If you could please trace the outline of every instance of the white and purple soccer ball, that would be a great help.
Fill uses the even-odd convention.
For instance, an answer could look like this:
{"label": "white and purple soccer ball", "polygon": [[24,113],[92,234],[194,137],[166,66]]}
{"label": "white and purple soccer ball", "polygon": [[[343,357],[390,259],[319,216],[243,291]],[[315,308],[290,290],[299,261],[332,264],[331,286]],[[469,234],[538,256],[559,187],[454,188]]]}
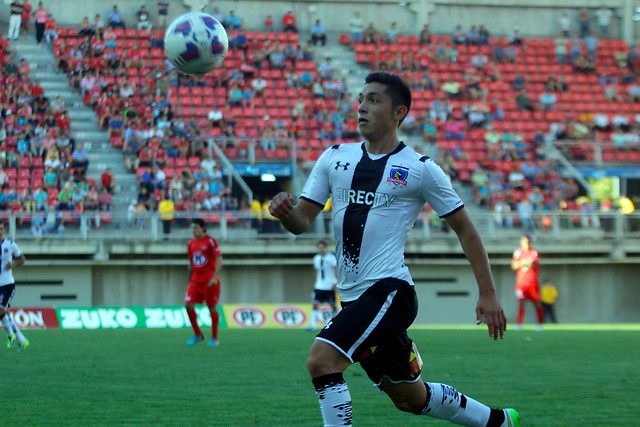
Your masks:
{"label": "white and purple soccer ball", "polygon": [[165,52],[170,62],[181,71],[188,74],[200,75],[208,73],[221,65],[227,55],[228,47],[228,36],[222,24],[213,17],[205,13],[193,12],[178,17],[166,30],[164,40]]}

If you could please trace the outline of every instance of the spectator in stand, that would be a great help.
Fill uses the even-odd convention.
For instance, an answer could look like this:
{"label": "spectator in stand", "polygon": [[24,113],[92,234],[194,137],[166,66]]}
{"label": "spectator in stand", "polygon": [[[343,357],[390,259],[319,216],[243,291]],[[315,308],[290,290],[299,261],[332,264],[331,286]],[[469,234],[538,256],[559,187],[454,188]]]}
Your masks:
{"label": "spectator in stand", "polygon": [[428,24],[424,24],[423,29],[420,31],[419,36],[419,42],[422,44],[431,44],[431,39],[432,35]]}
{"label": "spectator in stand", "polygon": [[160,28],[166,28],[168,24],[168,19],[170,3],[169,1],[157,1],[158,24]]}
{"label": "spectator in stand", "polygon": [[282,69],[286,68],[284,52],[283,54],[283,49],[279,42],[276,42],[273,50],[268,56],[268,60],[271,68]]}
{"label": "spectator in stand", "polygon": [[229,108],[238,107],[244,108],[245,104],[245,100],[242,91],[238,85],[234,83],[229,90],[228,95],[227,103]]}
{"label": "spectator in stand", "polygon": [[271,14],[268,14],[264,22],[264,27],[266,32],[274,32],[275,30],[275,25],[274,20]]}
{"label": "spectator in stand", "polygon": [[519,220],[522,227],[523,233],[528,234],[533,234],[535,231],[535,224],[533,220],[533,208],[531,204],[527,198],[523,198],[517,205],[516,210],[517,208],[518,216]]}
{"label": "spectator in stand", "polygon": [[397,26],[396,22],[392,22],[389,28],[387,29],[386,34],[386,42],[389,43],[397,43],[397,39],[399,31],[397,30]]}
{"label": "spectator in stand", "polygon": [[373,22],[370,22],[363,32],[363,38],[365,43],[378,43],[379,35],[379,34]]}
{"label": "spectator in stand", "polygon": [[11,2],[10,7],[10,11],[9,28],[7,34],[7,39],[17,40],[19,36],[22,21],[22,17],[23,5],[18,1],[16,0]]}
{"label": "spectator in stand", "polygon": [[236,14],[234,10],[230,10],[228,15],[224,20],[224,26],[229,30],[241,30],[244,26],[244,20],[241,16]]}
{"label": "spectator in stand", "polygon": [[283,31],[286,33],[290,32],[297,33],[298,31],[297,27],[296,26],[296,18],[294,14],[293,15],[293,11],[289,10],[283,17],[282,19],[283,27]]}
{"label": "spectator in stand", "polygon": [[318,72],[319,76],[323,79],[329,79],[329,80],[333,79],[333,74],[335,70],[335,66],[332,62],[332,60],[330,57],[326,57],[325,62],[324,62],[318,66]]}
{"label": "spectator in stand", "polygon": [[515,99],[517,105],[520,110],[535,111],[535,107],[530,97],[526,94],[525,90],[521,90],[518,94]]}
{"label": "spectator in stand", "polygon": [[39,2],[38,8],[31,14],[35,17],[36,37],[37,44],[41,44],[44,37],[45,29],[45,24],[47,20],[48,12],[44,7],[42,2]]}
{"label": "spectator in stand", "polygon": [[556,94],[548,90],[547,90],[541,94],[539,98],[539,107],[540,111],[554,111],[557,100]]}
{"label": "spectator in stand", "polygon": [[213,110],[210,110],[207,117],[210,123],[211,127],[214,127],[221,128],[224,126],[223,117],[223,113],[220,109],[218,105],[214,105],[212,109]]}
{"label": "spectator in stand", "polygon": [[500,228],[504,227],[511,228],[513,227],[513,217],[511,213],[511,207],[503,198],[499,198],[495,203],[493,208],[494,216],[494,220],[497,226]]}
{"label": "spectator in stand", "polygon": [[514,46],[523,46],[523,40],[518,26],[516,26],[509,35],[508,38],[508,44]]}
{"label": "spectator in stand", "polygon": [[584,38],[585,49],[586,47],[587,58],[594,61],[596,60],[597,49],[599,45],[599,40],[594,31],[592,31]]}
{"label": "spectator in stand", "polygon": [[452,36],[451,42],[452,40],[453,44],[466,44],[467,39],[466,38],[466,33],[462,27],[462,25],[457,25]]}
{"label": "spectator in stand", "polygon": [[321,46],[325,46],[327,38],[326,30],[319,19],[317,19],[310,29],[311,39],[312,44],[316,47],[319,43]]}
{"label": "spectator in stand", "polygon": [[110,211],[112,207],[112,196],[108,190],[106,189],[108,188],[103,187],[101,194],[100,192],[99,201],[99,209],[102,211]]}
{"label": "spectator in stand", "polygon": [[169,199],[166,191],[162,189],[161,194],[161,199],[162,199],[158,205],[158,211],[160,215],[163,225],[163,230],[164,240],[168,240],[171,229],[171,225],[173,221],[174,217],[174,213],[175,207],[173,201]]}
{"label": "spectator in stand", "polygon": [[211,17],[212,16],[222,24],[225,25],[225,18],[223,14],[218,6],[215,6],[212,11],[211,13]]}
{"label": "spectator in stand", "polygon": [[479,35],[478,44],[480,45],[491,46],[491,44],[489,40],[490,36],[490,34],[488,30],[485,26],[486,25],[480,25],[479,29],[478,30]]}
{"label": "spectator in stand", "polygon": [[473,45],[479,45],[480,43],[480,34],[476,26],[474,24],[466,34],[466,44]]}
{"label": "spectator in stand", "polygon": [[563,64],[567,63],[568,55],[568,51],[569,39],[563,34],[565,33],[561,31],[558,36],[555,40],[555,49],[556,59],[559,64]]}
{"label": "spectator in stand", "polygon": [[591,74],[595,72],[595,65],[592,59],[586,57],[581,55],[574,60],[573,65],[574,71],[587,74]]}
{"label": "spectator in stand", "polygon": [[627,100],[630,102],[640,102],[640,86],[636,83],[632,83],[634,84],[629,85],[627,92]]}
{"label": "spectator in stand", "polygon": [[72,167],[77,169],[78,168],[82,169],[82,174],[85,175],[89,164],[89,154],[84,148],[82,144],[78,144],[72,154]]}
{"label": "spectator in stand", "polygon": [[594,12],[597,18],[600,29],[600,35],[604,38],[608,38],[610,29],[611,20],[613,16],[613,12],[609,9],[604,4],[601,8]]}
{"label": "spectator in stand", "polygon": [[[101,33],[104,29],[104,23],[101,18],[101,14],[96,14],[94,18],[94,22],[92,23],[91,28],[92,32],[84,35],[95,35],[93,34]],[[114,28],[116,27],[111,26]]]}
{"label": "spectator in stand", "polygon": [[461,84],[455,81],[453,77],[449,77],[451,78],[441,86],[441,89],[449,99],[460,98],[463,94]]}
{"label": "spectator in stand", "polygon": [[613,84],[607,84],[609,85],[605,86],[604,93],[604,98],[609,101],[614,102],[614,101],[619,103],[623,101],[615,85]]}
{"label": "spectator in stand", "polygon": [[438,121],[441,123],[445,123],[451,113],[451,109],[447,102],[444,98],[442,94],[438,94],[437,98],[432,101],[430,106],[429,115],[430,119],[434,122]]}
{"label": "spectator in stand", "polygon": [[591,30],[591,15],[586,7],[581,9],[580,13],[578,16],[578,20],[580,37],[583,38],[589,34]]}
{"label": "spectator in stand", "polygon": [[59,37],[56,29],[58,25],[57,20],[54,19],[52,14],[48,12],[47,18],[45,22],[45,30],[44,34],[45,36],[45,40],[48,44],[52,44],[52,40],[56,40]]}
{"label": "spectator in stand", "polygon": [[23,31],[23,35],[27,38],[30,25],[30,19],[32,15],[32,6],[29,2],[29,0],[23,0],[21,18],[21,27]]}
{"label": "spectator in stand", "polygon": [[561,35],[565,38],[569,37],[571,33],[571,20],[568,13],[564,12],[560,18],[559,17],[560,31]]}
{"label": "spectator in stand", "polygon": [[251,82],[251,86],[254,92],[254,94],[257,98],[259,96],[264,101],[262,102],[266,102],[266,94],[265,90],[267,86],[267,81],[262,76],[258,76]]}
{"label": "spectator in stand", "polygon": [[121,11],[119,10],[117,5],[114,5],[112,10],[111,10],[107,16],[110,25],[115,28],[120,28],[125,29],[125,23],[123,19],[123,15]]}
{"label": "spectator in stand", "polygon": [[445,132],[445,136],[447,140],[456,140],[463,141],[466,134],[464,130],[465,128],[465,122],[458,117],[454,116],[452,120],[447,121],[444,127]]}
{"label": "spectator in stand", "polygon": [[360,15],[359,11],[355,11],[353,16],[349,19],[350,41],[352,44],[355,43],[362,42],[363,40],[364,22]]}
{"label": "spectator in stand", "polygon": [[148,12],[145,5],[142,5],[138,12],[136,13],[137,25],[137,29],[147,29],[149,32],[152,28],[152,23]]}

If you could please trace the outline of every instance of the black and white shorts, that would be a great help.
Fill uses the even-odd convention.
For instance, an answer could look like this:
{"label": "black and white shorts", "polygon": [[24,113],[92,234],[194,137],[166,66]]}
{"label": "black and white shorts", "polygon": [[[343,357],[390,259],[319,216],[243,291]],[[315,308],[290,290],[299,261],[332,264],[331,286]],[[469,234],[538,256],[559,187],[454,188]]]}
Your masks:
{"label": "black and white shorts", "polygon": [[0,307],[6,309],[10,308],[10,303],[12,299],[15,292],[15,284],[10,284],[8,285],[0,286]]}
{"label": "black and white shorts", "polygon": [[416,348],[406,331],[413,322],[417,314],[418,304],[414,287],[402,280],[390,278],[378,281],[366,291],[356,301],[342,303],[343,308],[320,332],[316,338],[333,346],[354,363],[359,362],[371,380],[379,387],[384,376],[393,382],[416,382],[420,377],[422,363]]}
{"label": "black and white shorts", "polygon": [[336,304],[335,292],[332,290],[323,290],[315,289],[314,292],[313,304],[319,304],[326,303],[332,305],[330,306],[335,306]]}

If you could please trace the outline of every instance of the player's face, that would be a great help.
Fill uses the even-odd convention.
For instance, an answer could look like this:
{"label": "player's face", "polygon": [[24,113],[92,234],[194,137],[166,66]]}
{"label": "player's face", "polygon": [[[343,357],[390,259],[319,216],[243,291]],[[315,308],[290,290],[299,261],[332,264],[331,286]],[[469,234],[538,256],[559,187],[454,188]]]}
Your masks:
{"label": "player's face", "polygon": [[3,237],[5,233],[5,228],[4,224],[0,224],[0,240],[4,238]]}
{"label": "player's face", "polygon": [[327,253],[327,246],[322,244],[318,244],[318,246],[317,246],[319,254],[324,255]]}
{"label": "player's face", "polygon": [[530,248],[530,242],[528,238],[526,237],[522,237],[520,240],[520,244],[523,249],[525,249],[525,250]]}
{"label": "player's face", "polygon": [[392,105],[391,97],[385,92],[386,86],[380,83],[375,82],[366,84],[359,95],[358,118],[358,124],[361,135],[369,141],[375,141],[383,138],[391,132],[397,132],[397,123],[395,119],[394,109]]}
{"label": "player's face", "polygon": [[197,224],[192,224],[191,226],[194,238],[199,239],[203,238],[205,234],[205,232],[203,228],[199,225]]}

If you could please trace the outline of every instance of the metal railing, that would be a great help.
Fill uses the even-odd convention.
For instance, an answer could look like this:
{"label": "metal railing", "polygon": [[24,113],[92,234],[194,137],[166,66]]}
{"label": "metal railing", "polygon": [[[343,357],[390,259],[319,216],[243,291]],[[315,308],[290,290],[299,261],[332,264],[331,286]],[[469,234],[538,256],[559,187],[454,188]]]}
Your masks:
{"label": "metal railing", "polygon": [[[308,232],[298,236],[286,232],[277,220],[248,212],[220,211],[176,212],[170,224],[169,232],[165,233],[166,224],[156,212],[123,215],[107,212],[93,212],[77,213],[64,211],[46,214],[41,218],[46,222],[40,227],[34,227],[40,220],[33,220],[30,214],[21,213],[4,215],[9,223],[9,237],[20,241],[29,240],[133,241],[144,242],[185,240],[191,238],[190,223],[192,218],[203,218],[207,223],[209,233],[222,241],[255,241],[259,239],[278,239],[282,240],[332,238],[333,230],[330,212],[322,212]],[[534,235],[539,240],[562,241],[578,241],[640,239],[640,214],[623,214],[619,211],[605,212],[562,211],[534,213],[530,220],[519,218],[517,213],[496,213],[492,212],[470,213],[471,218],[483,239],[489,241],[512,240],[523,233]],[[418,218],[410,236],[410,240],[438,240],[455,238],[454,233],[448,229],[445,222],[424,211]]]}

